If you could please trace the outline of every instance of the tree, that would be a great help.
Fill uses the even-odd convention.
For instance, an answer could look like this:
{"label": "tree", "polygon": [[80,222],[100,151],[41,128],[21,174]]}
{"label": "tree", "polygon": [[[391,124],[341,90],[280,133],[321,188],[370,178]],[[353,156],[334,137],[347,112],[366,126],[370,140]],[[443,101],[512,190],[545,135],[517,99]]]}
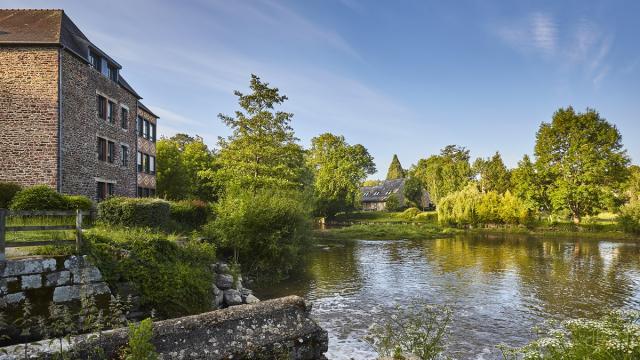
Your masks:
{"label": "tree", "polygon": [[182,154],[177,142],[167,139],[161,138],[156,144],[157,167],[156,186],[158,196],[168,199],[174,200],[178,200],[186,198],[188,194],[189,182],[189,178],[182,160]]}
{"label": "tree", "polygon": [[219,138],[219,150],[218,162],[221,168],[218,172],[225,183],[244,188],[248,188],[254,191],[261,188],[302,188],[305,174],[304,163],[304,151],[298,143],[290,124],[293,114],[281,111],[275,111],[274,107],[282,104],[288,98],[284,95],[280,95],[278,88],[270,88],[268,83],[262,82],[258,76],[252,74],[250,82],[251,93],[245,95],[239,91],[235,91],[241,110],[236,111],[234,116],[219,114],[219,118],[232,129],[232,134],[226,138]]}
{"label": "tree", "polygon": [[514,195],[525,202],[530,208],[539,210],[550,211],[551,209],[551,205],[546,195],[545,188],[542,183],[542,179],[537,172],[534,164],[528,155],[524,155],[522,160],[518,161],[518,165],[511,173],[511,186]]}
{"label": "tree", "polygon": [[374,179],[370,180],[365,180],[362,185],[364,187],[368,187],[377,186],[382,184],[382,182],[381,180],[377,180]]}
{"label": "tree", "polygon": [[548,195],[554,210],[569,210],[575,223],[579,223],[583,216],[593,214],[617,197],[621,198],[622,186],[627,177],[629,159],[623,147],[619,130],[604,119],[593,109],[588,109],[583,113],[576,113],[572,107],[558,109],[554,114],[551,123],[542,123],[536,137],[535,151],[537,168],[543,179],[549,179]]}
{"label": "tree", "polygon": [[339,212],[353,210],[358,203],[360,192],[359,188],[364,179],[376,171],[372,156],[368,152],[362,145],[349,145],[342,136],[337,136],[329,133],[325,133],[312,139],[311,148],[308,152],[307,163],[314,173],[314,193],[316,201],[316,213],[321,216],[331,217]]}
{"label": "tree", "polygon": [[487,192],[494,191],[500,194],[502,194],[510,189],[510,173],[504,164],[504,163],[499,152],[496,152],[492,157],[487,159],[477,158],[473,165],[473,172],[477,175],[479,188],[483,192]]}
{"label": "tree", "polygon": [[424,187],[422,183],[418,178],[414,177],[408,177],[405,181],[403,191],[403,195],[405,200],[409,206],[415,207],[423,209],[423,201],[422,201],[424,194],[423,189]]}
{"label": "tree", "polygon": [[392,180],[402,178],[404,178],[404,171],[402,167],[396,154],[395,155],[394,153],[393,158],[388,170],[386,180]]}
{"label": "tree", "polygon": [[442,149],[440,155],[433,155],[426,159],[422,159],[410,170],[410,175],[419,179],[424,185],[429,194],[432,201],[437,204],[443,197],[453,192],[461,190],[471,180],[472,174],[471,167],[469,163],[469,151],[463,147],[453,145],[449,145]]}
{"label": "tree", "polygon": [[631,201],[640,201],[640,166],[634,165],[629,167],[629,178],[625,186],[625,193],[627,198]]}

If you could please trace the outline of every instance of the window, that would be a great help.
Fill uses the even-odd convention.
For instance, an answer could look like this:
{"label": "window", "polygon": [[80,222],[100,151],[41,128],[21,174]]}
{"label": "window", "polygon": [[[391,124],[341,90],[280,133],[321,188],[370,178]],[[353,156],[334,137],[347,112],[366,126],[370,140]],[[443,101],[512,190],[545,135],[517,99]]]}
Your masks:
{"label": "window", "polygon": [[144,120],[144,127],[143,138],[148,139],[149,139],[150,125],[150,123],[146,120]]}
{"label": "window", "polygon": [[156,142],[156,125],[152,123],[150,123],[150,131],[149,135],[150,139],[152,142]]}
{"label": "window", "polygon": [[95,184],[97,184],[96,189],[96,196],[99,202],[100,201],[105,199],[109,196],[113,196],[115,193],[114,188],[115,190],[115,187],[113,183],[108,183],[99,181]]}
{"label": "window", "polygon": [[154,197],[156,192],[155,189],[151,188],[138,187],[137,190],[138,197]]}
{"label": "window", "polygon": [[141,152],[137,152],[137,171],[139,172],[143,172],[143,160],[142,154]]}
{"label": "window", "polygon": [[124,167],[128,166],[128,146],[124,145],[121,145],[121,165]]}
{"label": "window", "polygon": [[90,51],[89,56],[89,61],[91,66],[95,69],[99,71],[101,71],[101,57],[96,53],[92,51]]}
{"label": "window", "polygon": [[107,77],[112,80],[117,82],[118,80],[118,71],[116,67],[110,64],[108,64],[107,69]]}
{"label": "window", "polygon": [[124,129],[128,129],[128,109],[124,108],[121,108],[121,128]]}
{"label": "window", "polygon": [[138,136],[141,137],[143,136],[143,120],[139,115],[136,120],[136,124],[137,132]]}
{"label": "window", "polygon": [[155,164],[155,158],[154,156],[150,156],[149,159],[150,163],[149,168],[150,168],[150,172],[151,174],[155,174],[156,173]]}
{"label": "window", "polygon": [[107,141],[103,138],[98,137],[97,142],[97,144],[98,160],[102,161],[106,161],[107,145]]}
{"label": "window", "polygon": [[148,174],[149,172],[150,174],[150,156],[147,154],[143,154],[144,157],[143,158],[144,172]]}
{"label": "window", "polygon": [[143,196],[145,197],[149,197],[150,193],[150,189],[148,188],[144,188],[143,191]]}
{"label": "window", "polygon": [[142,197],[143,192],[142,187],[137,187],[137,193],[138,197]]}
{"label": "window", "polygon": [[106,102],[107,102],[106,98],[100,95],[97,95],[97,104],[98,116],[102,119],[107,119],[107,114],[106,116],[107,109]]}
{"label": "window", "polygon": [[114,102],[110,101],[108,101],[107,116],[108,119],[111,124],[115,123],[116,111],[116,105]]}
{"label": "window", "polygon": [[109,163],[113,163],[115,158],[115,146],[114,142],[110,141],[108,141],[107,144],[108,144],[108,148],[107,159]]}

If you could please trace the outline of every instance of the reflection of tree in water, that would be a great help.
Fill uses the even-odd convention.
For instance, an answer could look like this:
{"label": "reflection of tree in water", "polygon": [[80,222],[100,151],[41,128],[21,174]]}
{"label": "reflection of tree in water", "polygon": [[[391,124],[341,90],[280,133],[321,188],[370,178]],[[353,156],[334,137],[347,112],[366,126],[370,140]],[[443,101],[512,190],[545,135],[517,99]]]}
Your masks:
{"label": "reflection of tree in water", "polygon": [[318,293],[328,293],[348,291],[349,292],[357,291],[362,285],[362,279],[358,263],[357,244],[349,242],[342,244],[334,244],[327,248],[320,248],[314,251],[307,264],[307,271],[313,282],[313,286]]}

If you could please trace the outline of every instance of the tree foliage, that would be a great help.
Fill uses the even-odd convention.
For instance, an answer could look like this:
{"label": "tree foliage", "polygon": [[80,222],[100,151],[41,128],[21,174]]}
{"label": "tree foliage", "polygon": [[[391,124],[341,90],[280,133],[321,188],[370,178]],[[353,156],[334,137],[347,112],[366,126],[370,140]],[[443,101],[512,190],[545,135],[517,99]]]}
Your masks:
{"label": "tree foliage", "polygon": [[395,155],[394,153],[393,158],[388,170],[386,180],[392,180],[397,179],[404,178],[405,174],[405,172],[401,165],[401,164],[396,154]]}
{"label": "tree foliage", "polygon": [[360,185],[367,175],[373,174],[376,170],[372,157],[362,145],[349,145],[342,136],[337,136],[329,133],[325,133],[312,139],[306,162],[314,174],[314,191],[316,207],[316,213],[321,216],[331,217],[340,212],[355,209],[358,204],[360,193]]}
{"label": "tree foliage", "polygon": [[476,174],[479,188],[483,192],[495,191],[501,194],[510,189],[511,185],[510,179],[511,175],[504,163],[499,152],[497,152],[490,158],[485,159],[481,158],[476,159],[473,165],[473,172]]}
{"label": "tree foliage", "polygon": [[460,190],[471,180],[472,172],[469,160],[469,151],[463,147],[453,145],[449,145],[442,149],[440,155],[433,155],[426,159],[422,159],[411,169],[410,176],[416,177],[423,183],[433,202],[439,205],[439,201],[445,196],[453,192]]}
{"label": "tree foliage", "polygon": [[424,186],[420,180],[416,177],[408,177],[405,181],[403,190],[403,194],[406,204],[410,206],[417,208],[423,209],[424,206],[423,202],[424,192]]}
{"label": "tree foliage", "polygon": [[560,109],[554,114],[551,123],[542,123],[536,137],[535,151],[538,174],[542,182],[548,185],[546,193],[554,211],[568,210],[576,223],[584,216],[593,214],[622,196],[622,185],[627,177],[627,166],[629,159],[621,143],[621,136],[617,128],[602,118],[595,110],[589,109],[583,113],[576,113],[572,107]]}
{"label": "tree foliage", "polygon": [[269,87],[268,83],[262,82],[258,76],[252,74],[250,82],[251,93],[245,94],[239,91],[235,91],[241,110],[236,111],[234,116],[219,114],[219,118],[233,131],[228,138],[220,138],[218,143],[220,150],[218,160],[220,167],[219,174],[225,184],[255,190],[263,188],[301,188],[305,180],[304,153],[290,125],[293,113],[273,110],[277,106],[282,105],[288,98],[284,95],[280,95],[278,88]]}

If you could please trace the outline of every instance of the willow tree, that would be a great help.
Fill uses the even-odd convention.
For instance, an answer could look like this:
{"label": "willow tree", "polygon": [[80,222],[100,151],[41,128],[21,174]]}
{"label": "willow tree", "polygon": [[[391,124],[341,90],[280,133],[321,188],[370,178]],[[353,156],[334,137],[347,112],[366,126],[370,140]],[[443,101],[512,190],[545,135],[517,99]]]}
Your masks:
{"label": "willow tree", "polygon": [[622,187],[628,175],[627,167],[629,159],[623,147],[618,129],[604,119],[594,109],[588,109],[583,113],[576,113],[572,107],[562,108],[555,112],[550,123],[542,123],[537,133],[535,146],[536,166],[540,177],[548,180],[547,192],[554,210],[569,210],[575,223],[579,223],[583,216],[593,214],[612,202],[612,198],[622,198]]}
{"label": "willow tree", "polygon": [[258,76],[252,74],[250,84],[251,93],[245,94],[239,91],[235,91],[240,107],[233,116],[219,114],[218,117],[232,130],[232,134],[226,138],[219,138],[218,174],[227,186],[232,186],[253,191],[264,188],[292,189],[299,188],[303,185],[305,173],[304,166],[304,151],[298,141],[290,124],[294,114],[274,109],[283,104],[287,99],[286,95],[281,95],[278,88],[270,87],[268,83],[262,82]]}
{"label": "willow tree", "polygon": [[404,178],[404,171],[398,158],[396,154],[395,155],[394,153],[393,158],[388,170],[386,180],[392,180],[397,179]]}

